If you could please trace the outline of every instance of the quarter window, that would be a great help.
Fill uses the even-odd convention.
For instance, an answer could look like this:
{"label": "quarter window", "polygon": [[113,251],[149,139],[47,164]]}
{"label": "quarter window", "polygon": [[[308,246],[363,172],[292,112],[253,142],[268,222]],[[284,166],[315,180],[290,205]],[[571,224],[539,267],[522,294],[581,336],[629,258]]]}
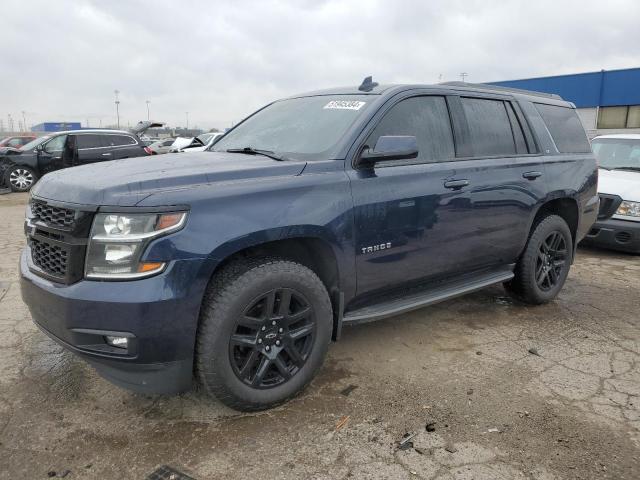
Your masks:
{"label": "quarter window", "polygon": [[105,135],[104,138],[105,145],[110,146],[116,146],[133,145],[137,143],[131,136],[123,135]]}
{"label": "quarter window", "polygon": [[564,153],[587,153],[591,152],[591,148],[586,136],[584,129],[574,109],[571,108],[545,104],[534,104],[544,121],[559,152]]}
{"label": "quarter window", "polygon": [[463,97],[461,101],[468,125],[474,156],[499,156],[516,154],[516,147],[509,117],[504,101],[498,100],[469,98]]}
{"label": "quarter window", "polygon": [[[416,137],[419,151],[417,159],[409,159],[406,163],[427,162],[433,162],[455,158],[454,142],[449,114],[445,99],[441,96],[422,96],[405,99],[393,106],[384,116],[367,140],[367,145],[373,149],[379,137],[399,135]],[[393,162],[394,166],[400,162]]]}

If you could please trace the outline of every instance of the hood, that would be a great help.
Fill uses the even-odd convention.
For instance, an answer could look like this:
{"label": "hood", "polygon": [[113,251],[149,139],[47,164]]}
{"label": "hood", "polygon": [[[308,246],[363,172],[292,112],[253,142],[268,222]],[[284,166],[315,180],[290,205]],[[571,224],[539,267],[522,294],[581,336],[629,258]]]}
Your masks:
{"label": "hood", "polygon": [[14,147],[0,147],[0,155],[13,155],[20,154],[23,152],[22,151]]}
{"label": "hood", "polygon": [[205,184],[282,176],[294,176],[300,174],[307,162],[289,161],[280,162],[263,156],[214,152],[190,152],[141,157],[90,164],[52,172],[44,176],[32,189],[32,195],[46,199],[88,205],[108,205],[133,206],[151,194],[174,189]]}
{"label": "hood", "polygon": [[598,193],[617,195],[624,200],[640,202],[640,172],[632,171],[599,169]]}

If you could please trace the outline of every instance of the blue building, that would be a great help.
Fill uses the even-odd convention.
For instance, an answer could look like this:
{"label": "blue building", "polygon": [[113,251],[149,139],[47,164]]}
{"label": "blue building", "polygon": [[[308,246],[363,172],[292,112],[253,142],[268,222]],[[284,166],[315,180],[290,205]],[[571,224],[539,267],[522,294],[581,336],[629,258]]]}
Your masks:
{"label": "blue building", "polygon": [[538,91],[548,93],[554,93],[575,104],[584,126],[590,137],[606,133],[640,133],[640,68],[625,69],[595,72],[494,82],[486,82],[494,85]]}
{"label": "blue building", "polygon": [[54,132],[70,130],[77,130],[81,129],[81,122],[45,122],[33,126],[31,129],[34,132]]}

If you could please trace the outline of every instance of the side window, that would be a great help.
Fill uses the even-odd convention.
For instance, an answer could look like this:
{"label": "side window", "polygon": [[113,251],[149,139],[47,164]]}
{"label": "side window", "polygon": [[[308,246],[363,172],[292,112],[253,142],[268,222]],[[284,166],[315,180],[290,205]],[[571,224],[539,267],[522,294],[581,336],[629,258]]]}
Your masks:
{"label": "side window", "polygon": [[502,100],[498,100],[462,97],[461,101],[468,125],[474,156],[489,156],[512,155],[517,153],[510,121],[505,104]]}
{"label": "side window", "polygon": [[505,102],[505,103],[510,121],[516,146],[516,152],[519,154],[524,154],[529,153],[525,139],[521,123],[515,113],[513,106],[510,102]]}
{"label": "side window", "polygon": [[54,137],[46,143],[43,147],[44,151],[51,153],[61,151],[63,150],[67,135],[60,135],[55,137]]}
{"label": "side window", "polygon": [[76,136],[77,140],[77,148],[79,149],[98,148],[102,147],[101,136],[96,134],[80,134]]}
{"label": "side window", "polygon": [[567,107],[536,103],[534,104],[544,121],[559,152],[564,153],[586,153],[591,152],[591,148],[586,136],[584,129],[574,109]]}
{"label": "side window", "polygon": [[18,147],[22,145],[23,143],[21,138],[14,138],[10,140],[9,139],[8,146],[14,147]]}
{"label": "side window", "polygon": [[137,143],[132,137],[125,135],[104,135],[104,144],[107,146],[118,146],[133,145]]}
{"label": "side window", "polygon": [[168,140],[163,143],[163,146],[169,146],[173,145],[174,141],[173,138],[172,140]]}
{"label": "side window", "polygon": [[[448,109],[444,97],[440,96],[423,96],[409,98],[401,101],[395,105],[386,113],[367,140],[367,145],[373,149],[377,140],[380,136],[399,135],[415,136],[417,140],[419,151],[417,159],[410,159],[406,163],[425,162],[433,162],[450,159],[455,157],[454,141]],[[395,166],[399,162],[394,162]]]}

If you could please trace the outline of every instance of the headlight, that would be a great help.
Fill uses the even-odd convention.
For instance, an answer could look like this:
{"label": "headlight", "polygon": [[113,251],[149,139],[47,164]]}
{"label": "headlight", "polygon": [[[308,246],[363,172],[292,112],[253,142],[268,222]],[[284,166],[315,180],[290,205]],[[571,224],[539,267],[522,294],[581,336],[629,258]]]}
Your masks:
{"label": "headlight", "polygon": [[617,215],[636,217],[640,217],[640,202],[623,201],[618,208],[616,212]]}
{"label": "headlight", "polygon": [[161,272],[166,264],[159,262],[141,262],[140,260],[148,243],[153,239],[180,229],[186,221],[186,211],[177,213],[146,213],[142,214],[116,213],[111,214],[103,213],[97,214],[94,219],[91,231],[85,265],[85,277],[91,279],[132,279],[146,277]]}

